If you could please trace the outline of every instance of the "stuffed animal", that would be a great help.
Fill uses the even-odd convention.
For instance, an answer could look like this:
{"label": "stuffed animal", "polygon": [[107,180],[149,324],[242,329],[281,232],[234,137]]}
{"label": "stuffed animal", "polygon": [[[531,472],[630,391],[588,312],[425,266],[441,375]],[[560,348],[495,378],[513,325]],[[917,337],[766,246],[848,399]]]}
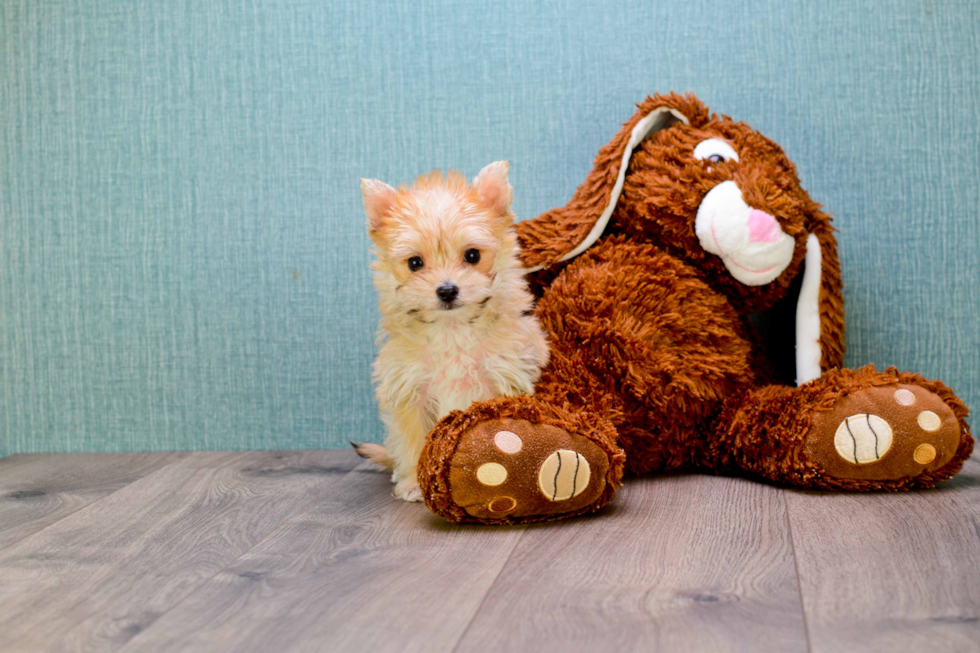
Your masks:
{"label": "stuffed animal", "polygon": [[831,220],[801,187],[794,165],[777,145],[744,123],[711,113],[695,96],[672,94],[651,96],[597,156],[593,170],[567,205],[517,225],[523,260],[539,298],[535,310],[548,335],[552,354],[533,396],[499,397],[447,415],[430,433],[419,464],[419,480],[427,507],[450,521],[505,524],[564,518],[598,509],[613,498],[625,471],[641,475],[683,469],[753,476],[786,486],[855,491],[924,489],[957,473],[973,448],[965,404],[943,383],[893,369],[843,369],[844,319],[839,259]]}

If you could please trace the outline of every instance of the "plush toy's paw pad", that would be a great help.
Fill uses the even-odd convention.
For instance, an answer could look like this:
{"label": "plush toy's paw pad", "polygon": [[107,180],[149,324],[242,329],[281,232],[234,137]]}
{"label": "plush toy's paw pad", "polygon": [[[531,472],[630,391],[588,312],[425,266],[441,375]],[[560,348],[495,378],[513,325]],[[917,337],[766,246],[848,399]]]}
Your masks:
{"label": "plush toy's paw pad", "polygon": [[893,440],[894,433],[888,422],[879,416],[865,413],[861,413],[844,418],[838,427],[833,441],[838,454],[847,461],[853,464],[865,464],[878,461],[890,450]]}
{"label": "plush toy's paw pad", "polygon": [[546,498],[552,501],[566,501],[579,495],[587,489],[591,475],[591,471],[588,461],[582,454],[565,449],[561,449],[554,452],[546,458],[539,469],[538,482],[539,489]]}
{"label": "plush toy's paw pad", "polygon": [[499,419],[483,421],[462,436],[451,464],[450,483],[453,501],[473,517],[484,519],[522,518],[567,513],[580,510],[599,500],[605,490],[609,461],[605,452],[589,439],[553,426],[536,424],[524,420]]}
{"label": "plush toy's paw pad", "polygon": [[936,394],[919,386],[901,384],[867,388],[842,397],[828,410],[816,416],[806,444],[808,456],[828,473],[839,478],[884,481],[908,478],[939,469],[953,458],[960,443],[961,426],[952,409]]}

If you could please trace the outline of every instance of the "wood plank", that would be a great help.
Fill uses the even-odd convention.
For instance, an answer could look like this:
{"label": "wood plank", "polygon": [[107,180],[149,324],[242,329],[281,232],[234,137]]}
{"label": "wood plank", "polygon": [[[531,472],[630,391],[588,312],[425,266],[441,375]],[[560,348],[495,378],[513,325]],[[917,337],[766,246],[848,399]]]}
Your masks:
{"label": "wood plank", "polygon": [[840,494],[800,492],[788,493],[788,507],[799,571],[802,595],[813,651],[892,651],[896,650],[945,651],[977,651],[980,646],[980,461],[968,460],[962,473],[937,489],[910,493],[880,494]]}
{"label": "wood plank", "polygon": [[431,514],[423,505],[394,501],[387,476],[362,466],[325,498],[300,514],[131,641],[122,651],[146,653],[156,651],[233,651],[237,652],[338,651],[451,651],[520,538],[521,527],[452,526]]}
{"label": "wood plank", "polygon": [[0,549],[26,537],[179,458],[181,453],[89,453],[85,454],[35,454],[11,456],[0,460]]}
{"label": "wood plank", "polygon": [[529,650],[580,651],[695,651],[706,650],[783,651],[806,650],[807,644],[782,491],[754,481],[697,475],[630,479],[612,508],[592,518],[529,528],[459,645],[459,651]]}
{"label": "wood plank", "polygon": [[195,453],[160,469],[0,552],[0,651],[79,650],[114,651],[281,525],[289,516],[312,501],[320,499],[356,465],[354,452],[299,452]]}

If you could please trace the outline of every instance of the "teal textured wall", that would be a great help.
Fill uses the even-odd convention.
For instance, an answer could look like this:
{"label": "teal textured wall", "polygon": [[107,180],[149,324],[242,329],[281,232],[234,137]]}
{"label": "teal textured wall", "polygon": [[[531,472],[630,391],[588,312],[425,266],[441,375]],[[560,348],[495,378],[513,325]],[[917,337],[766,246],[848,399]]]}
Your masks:
{"label": "teal textured wall", "polygon": [[518,214],[526,218],[565,202],[591,166],[591,159],[646,93],[693,89],[714,109],[745,120],[785,146],[809,191],[837,217],[846,283],[849,364],[892,364],[949,381],[974,408],[980,408],[980,10],[973,0],[816,3],[767,0],[720,2],[529,2],[254,0],[6,0],[0,4],[0,452],[210,448],[328,447],[381,436],[369,378],[376,314],[358,186],[362,175],[400,182],[431,168],[455,167],[470,175],[495,158],[510,160]]}

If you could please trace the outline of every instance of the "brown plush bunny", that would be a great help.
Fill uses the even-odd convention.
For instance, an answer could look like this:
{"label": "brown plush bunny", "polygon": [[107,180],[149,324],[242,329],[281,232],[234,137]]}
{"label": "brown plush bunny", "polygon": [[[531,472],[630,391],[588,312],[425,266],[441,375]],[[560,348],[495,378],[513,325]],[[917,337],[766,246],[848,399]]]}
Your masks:
{"label": "brown plush bunny", "polygon": [[[683,468],[756,475],[769,481],[799,487],[850,490],[896,490],[928,487],[957,473],[973,447],[964,403],[942,383],[892,369],[843,369],[844,319],[838,256],[830,219],[801,187],[794,166],[777,145],[743,123],[713,114],[692,94],[649,97],[595,160],[595,168],[567,205],[517,225],[523,258],[540,296],[536,312],[549,337],[553,355],[532,396],[500,397],[448,415],[431,431],[419,465],[419,481],[428,507],[452,522],[511,523],[563,518],[597,509],[612,499],[625,471],[651,473]],[[768,309],[771,314],[766,338],[748,316]],[[780,334],[794,334],[795,353],[778,352]],[[796,386],[777,372],[794,360]]]}

